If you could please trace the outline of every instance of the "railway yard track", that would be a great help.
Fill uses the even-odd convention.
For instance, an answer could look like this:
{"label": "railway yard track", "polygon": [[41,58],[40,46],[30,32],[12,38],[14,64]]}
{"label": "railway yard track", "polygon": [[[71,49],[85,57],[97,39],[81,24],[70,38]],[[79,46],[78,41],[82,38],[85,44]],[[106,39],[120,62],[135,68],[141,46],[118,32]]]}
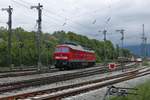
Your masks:
{"label": "railway yard track", "polygon": [[[29,69],[20,70],[16,70],[10,71],[0,72],[0,78],[14,77],[20,76],[33,75],[37,74],[50,73],[57,72],[60,70],[53,68],[47,70],[37,71],[37,69],[35,68],[31,68]],[[99,66],[104,66],[101,64],[100,63]],[[94,67],[98,67],[97,66],[99,65],[96,66]],[[131,64],[131,66],[132,66],[132,65]]]}
{"label": "railway yard track", "polygon": [[88,76],[102,73],[104,71],[103,67],[101,68],[100,69],[99,67],[94,69],[90,70],[92,69],[87,70],[79,71],[72,73],[62,74],[51,76],[39,78],[26,80],[14,82],[4,83],[0,84],[0,93],[2,93],[14,90],[23,88],[28,87],[32,86],[30,87],[41,85],[49,84],[61,81],[63,81],[77,78],[84,77]]}
{"label": "railway yard track", "polygon": [[32,75],[38,74],[49,73],[60,71],[57,69],[50,69],[48,70],[41,71],[33,70],[27,70],[23,71],[11,72],[0,73],[0,78],[13,77],[21,76]]}
{"label": "railway yard track", "polygon": [[[60,70],[55,68],[51,68],[47,69],[49,68],[39,71],[38,72],[37,68],[29,68],[27,69],[18,70],[6,71],[0,71],[0,78],[12,77],[23,76],[30,75],[39,74],[48,73],[57,72]],[[101,64],[99,64],[94,67],[103,66],[102,64]]]}
{"label": "railway yard track", "polygon": [[[44,85],[50,84],[58,82],[65,81],[78,78],[91,76],[94,75],[101,74],[106,72],[108,68],[106,70],[106,67],[96,67],[92,68],[89,68],[80,70],[79,68],[79,70],[71,71],[69,73],[61,74],[63,73],[59,74],[53,75],[55,74],[53,74],[49,76],[44,77],[44,76],[39,78],[39,77],[37,78],[22,80],[11,82],[13,81],[8,82],[4,82],[0,83],[0,94],[6,93],[7,92],[23,90],[24,88],[35,87],[39,86]],[[135,67],[135,64],[133,63],[131,64],[127,64],[125,68],[131,68]],[[117,67],[119,68],[115,70],[121,70],[121,67]],[[3,100],[7,100],[9,99],[5,99]],[[11,99],[9,100],[13,100],[15,99]],[[38,73],[35,74],[39,75]],[[13,76],[14,78],[16,77],[14,76]],[[2,78],[0,78],[0,79],[4,79]],[[57,90],[56,87],[55,90]],[[8,78],[3,78],[6,79]],[[64,72],[63,70],[62,72]],[[30,76],[29,74],[28,76]],[[32,74],[31,75],[32,77]]]}
{"label": "railway yard track", "polygon": [[[3,93],[12,91],[18,89],[18,90],[21,89],[29,87],[34,87],[32,86],[37,87],[35,86],[50,84],[58,82],[63,81],[69,80],[77,78],[85,77],[93,75],[105,73],[106,71],[106,67],[95,67],[97,68],[83,70],[82,68],[82,71],[77,71],[69,73],[55,75],[43,77],[30,79],[18,81],[12,82],[5,82],[0,84],[0,93]],[[118,69],[116,70],[118,70],[122,69],[120,68]]]}
{"label": "railway yard track", "polygon": [[131,71],[126,72],[119,74],[107,77],[105,77],[98,79],[90,81],[84,82],[79,83],[65,86],[58,87],[49,89],[43,90],[27,93],[17,95],[1,98],[0,99],[1,100],[13,100],[29,98],[29,97],[31,98],[27,100],[59,100],[59,99],[64,97],[76,95],[80,93],[86,92],[92,90],[104,87],[108,85],[117,83],[128,80],[139,77],[149,74],[150,74],[150,69],[143,67],[145,68],[141,68],[135,69]]}
{"label": "railway yard track", "polygon": [[35,67],[32,67],[28,68],[20,68],[22,69],[18,68],[14,68],[10,70],[4,71],[0,71],[0,73],[4,73],[15,72],[19,72],[30,71],[37,70],[37,68]]}
{"label": "railway yard track", "polygon": [[79,94],[84,93],[89,91],[98,89],[104,87],[114,84],[129,80],[140,77],[150,74],[150,70],[148,68],[148,70],[140,72],[133,72],[132,74],[132,72],[129,74],[127,74],[122,77],[118,77],[114,79],[110,79],[114,76],[109,77],[109,80],[107,81],[104,80],[103,82],[101,81],[92,83],[92,82],[88,84],[82,85],[75,87],[71,88],[73,87],[69,88],[60,90],[56,92],[47,93],[42,95],[41,94],[33,97],[28,98],[28,100],[60,100],[65,97],[65,98],[69,96],[73,96]]}

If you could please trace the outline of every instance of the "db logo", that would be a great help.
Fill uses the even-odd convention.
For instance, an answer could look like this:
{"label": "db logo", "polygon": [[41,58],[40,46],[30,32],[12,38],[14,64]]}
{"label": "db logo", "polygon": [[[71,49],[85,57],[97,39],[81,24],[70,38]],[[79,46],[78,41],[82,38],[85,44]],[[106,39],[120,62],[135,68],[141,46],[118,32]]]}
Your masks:
{"label": "db logo", "polygon": [[109,69],[112,70],[116,69],[116,65],[117,66],[115,63],[112,63],[108,64]]}

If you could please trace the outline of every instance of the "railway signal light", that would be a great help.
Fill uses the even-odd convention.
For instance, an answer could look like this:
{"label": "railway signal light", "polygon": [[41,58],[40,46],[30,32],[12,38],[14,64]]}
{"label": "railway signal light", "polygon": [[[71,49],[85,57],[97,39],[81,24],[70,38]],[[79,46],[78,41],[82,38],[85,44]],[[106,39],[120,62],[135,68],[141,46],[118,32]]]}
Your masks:
{"label": "railway signal light", "polygon": [[110,63],[109,62],[108,67],[110,70],[115,70],[117,66],[115,63]]}

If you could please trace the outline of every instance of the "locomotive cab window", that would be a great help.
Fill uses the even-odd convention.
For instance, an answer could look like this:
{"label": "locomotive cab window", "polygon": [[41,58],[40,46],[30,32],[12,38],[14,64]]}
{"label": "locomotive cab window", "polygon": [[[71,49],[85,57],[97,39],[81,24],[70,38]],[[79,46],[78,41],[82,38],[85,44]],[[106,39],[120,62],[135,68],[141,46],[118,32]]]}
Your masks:
{"label": "locomotive cab window", "polygon": [[62,52],[69,52],[69,48],[65,47],[63,47],[62,50]]}
{"label": "locomotive cab window", "polygon": [[63,52],[64,53],[69,52],[69,48],[65,47],[60,47],[56,48],[55,52]]}

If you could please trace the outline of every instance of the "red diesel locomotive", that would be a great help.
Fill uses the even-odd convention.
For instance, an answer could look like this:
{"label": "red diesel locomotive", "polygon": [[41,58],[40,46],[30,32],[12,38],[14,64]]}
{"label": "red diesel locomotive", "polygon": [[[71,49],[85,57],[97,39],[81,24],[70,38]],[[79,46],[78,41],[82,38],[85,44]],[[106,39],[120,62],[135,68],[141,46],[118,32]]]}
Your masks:
{"label": "red diesel locomotive", "polygon": [[60,44],[62,45],[57,45],[55,51],[53,55],[53,59],[55,60],[55,67],[61,69],[59,70],[68,69],[72,69],[82,67],[86,67],[95,65],[96,60],[95,53],[94,51],[86,49],[83,47],[79,45],[75,44]]}

